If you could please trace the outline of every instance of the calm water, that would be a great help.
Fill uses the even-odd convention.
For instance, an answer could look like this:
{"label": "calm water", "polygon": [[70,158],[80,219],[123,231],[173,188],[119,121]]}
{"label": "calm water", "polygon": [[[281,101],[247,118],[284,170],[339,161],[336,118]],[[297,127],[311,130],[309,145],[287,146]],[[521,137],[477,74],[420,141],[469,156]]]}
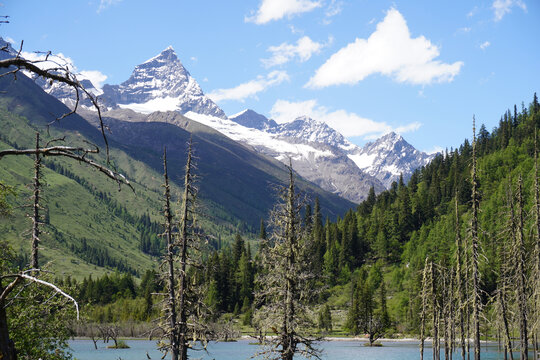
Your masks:
{"label": "calm water", "polygon": [[[383,347],[372,348],[363,346],[364,342],[354,341],[333,341],[331,342],[322,342],[320,347],[324,350],[323,359],[330,360],[369,360],[373,359],[392,360],[406,360],[419,359],[419,347],[417,342],[383,342]],[[74,357],[79,360],[148,360],[147,354],[153,359],[159,360],[163,354],[156,350],[156,342],[144,340],[126,340],[131,349],[107,349],[103,342],[98,342],[98,350],[95,350],[92,340],[75,340],[70,342]],[[218,343],[214,342],[209,344],[208,353],[198,351],[190,353],[190,359],[219,360],[237,360],[248,359],[260,348],[255,345],[250,345],[248,340],[242,340],[237,342]],[[482,346],[482,359],[503,359],[502,354],[497,353],[496,345]],[[424,359],[431,359],[432,355],[431,348],[426,348]]]}

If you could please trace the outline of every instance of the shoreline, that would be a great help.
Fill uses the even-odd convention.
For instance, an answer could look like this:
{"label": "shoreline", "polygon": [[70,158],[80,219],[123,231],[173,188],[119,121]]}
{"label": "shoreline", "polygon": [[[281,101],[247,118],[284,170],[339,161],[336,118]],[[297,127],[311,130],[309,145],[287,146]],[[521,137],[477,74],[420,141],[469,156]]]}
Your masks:
{"label": "shoreline", "polygon": [[[369,342],[368,338],[360,336],[349,336],[351,337],[343,336],[344,337],[336,336],[330,336],[328,337],[323,337],[321,341],[326,342],[346,342],[350,341],[365,342]],[[409,338],[379,338],[374,342],[393,342],[397,343],[401,342],[406,343],[420,343],[420,339],[411,337]],[[150,339],[142,337],[119,337],[118,340],[135,341],[159,341],[158,337],[150,340]],[[243,336],[228,342],[241,341],[248,341],[250,340],[255,341],[259,339],[253,336],[247,335],[241,335]],[[70,340],[87,340],[91,341],[93,340],[89,337],[80,336],[71,338]],[[497,344],[497,341],[493,340],[481,340],[481,344]],[[426,338],[424,343],[432,343],[432,338]],[[99,338],[98,342],[103,342],[103,338]],[[217,340],[211,340],[217,342],[224,342]],[[443,339],[439,340],[444,343]],[[109,342],[113,342],[110,339]],[[469,340],[472,342],[472,339]]]}

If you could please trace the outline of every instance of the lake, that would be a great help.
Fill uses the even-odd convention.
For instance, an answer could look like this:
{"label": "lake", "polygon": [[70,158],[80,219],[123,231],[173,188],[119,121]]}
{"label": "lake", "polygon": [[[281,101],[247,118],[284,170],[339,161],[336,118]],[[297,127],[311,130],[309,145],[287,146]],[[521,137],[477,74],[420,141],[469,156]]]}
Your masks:
{"label": "lake", "polygon": [[[322,358],[326,360],[368,360],[372,359],[395,360],[406,360],[419,359],[419,343],[414,341],[406,342],[388,342],[382,341],[383,347],[365,347],[363,341],[326,341],[321,343],[321,347],[324,351]],[[102,341],[98,342],[98,350],[95,350],[92,340],[74,340],[69,342],[75,358],[79,360],[148,360],[147,354],[153,359],[159,360],[163,354],[156,350],[156,342],[145,340],[125,340],[130,347],[129,349],[109,349],[105,347],[111,343],[105,345]],[[250,340],[242,340],[235,342],[213,342],[208,345],[208,354],[203,351],[190,352],[190,359],[219,360],[235,360],[248,359],[260,348],[256,345],[250,345]],[[498,353],[496,343],[482,346],[482,359],[503,359],[503,353]],[[424,358],[429,360],[433,357],[431,349],[427,343]],[[454,356],[455,360],[459,356]]]}

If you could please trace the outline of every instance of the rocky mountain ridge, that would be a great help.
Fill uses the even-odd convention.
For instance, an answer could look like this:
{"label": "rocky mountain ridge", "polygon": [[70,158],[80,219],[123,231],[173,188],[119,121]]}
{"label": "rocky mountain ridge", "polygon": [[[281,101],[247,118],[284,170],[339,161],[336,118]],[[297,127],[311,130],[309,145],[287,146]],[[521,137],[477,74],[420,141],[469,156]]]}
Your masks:
{"label": "rocky mountain ridge", "polygon": [[[326,190],[358,203],[365,199],[371,187],[378,193],[387,188],[402,175],[407,180],[416,168],[427,164],[432,157],[418,151],[396,134],[389,134],[363,148],[351,143],[341,134],[323,122],[303,116],[281,125],[249,109],[228,118],[220,107],[205,95],[200,86],[184,67],[171,46],[156,56],[135,67],[129,79],[118,85],[105,85],[100,91],[100,98],[111,118],[121,118],[136,122],[140,119],[129,111],[147,114],[157,111],[175,111],[191,119],[213,128],[234,140],[258,152],[288,164],[290,160],[298,174]],[[68,89],[49,87],[45,84],[40,84],[48,92],[68,105],[73,104],[74,94]],[[165,122],[172,117],[158,117]],[[95,89],[90,82],[89,88]]]}

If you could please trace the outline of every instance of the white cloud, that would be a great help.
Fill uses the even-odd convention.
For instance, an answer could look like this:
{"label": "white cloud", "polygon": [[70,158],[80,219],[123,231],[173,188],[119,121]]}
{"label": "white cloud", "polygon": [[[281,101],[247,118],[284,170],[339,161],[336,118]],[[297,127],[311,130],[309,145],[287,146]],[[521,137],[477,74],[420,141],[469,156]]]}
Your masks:
{"label": "white cloud", "polygon": [[12,44],[12,45],[16,44],[16,41],[12,38],[8,36],[4,37],[4,40],[7,42]]}
{"label": "white cloud", "polygon": [[341,13],[343,9],[343,3],[340,1],[335,0],[331,0],[331,1],[327,8],[325,12],[325,16],[328,17],[332,17],[337,15]]}
{"label": "white cloud", "polygon": [[95,70],[82,70],[84,71],[80,71],[80,78],[83,79],[87,79],[91,81],[94,86],[98,89],[101,89],[108,77],[104,74],[99,71]]}
{"label": "white cloud", "polygon": [[311,11],[321,6],[321,1],[301,0],[262,0],[262,1],[256,13],[244,18],[246,22],[252,22],[256,24],[265,24],[274,20],[279,20],[285,17],[292,17],[293,15]]}
{"label": "white cloud", "polygon": [[96,89],[101,89],[108,76],[97,70],[81,70],[80,72],[74,64],[72,59],[60,53],[48,56],[42,53],[28,52],[23,51],[21,54],[24,58],[31,61],[35,61],[35,65],[43,69],[67,69],[75,75],[79,81],[84,80],[90,80]]}
{"label": "white cloud", "polygon": [[479,46],[481,50],[484,50],[492,44],[488,41],[486,41],[481,44]]}
{"label": "white cloud", "polygon": [[372,33],[368,39],[357,39],[334,54],[320,67],[305,86],[312,88],[321,88],[333,85],[346,84],[355,84],[361,81],[367,76],[378,73],[391,77],[396,81],[414,84],[429,84],[435,82],[451,82],[461,69],[463,62],[459,61],[449,64],[436,60],[440,53],[439,48],[423,36],[411,38],[405,19],[396,9],[392,8],[388,12],[383,21],[377,24],[376,31]]}
{"label": "white cloud", "polygon": [[104,10],[112,5],[114,5],[119,3],[123,0],[100,0],[100,3],[98,8],[97,13],[101,13]]}
{"label": "white cloud", "polygon": [[343,3],[340,1],[335,0],[331,0],[331,1],[327,8],[325,12],[325,19],[323,20],[323,24],[328,25],[332,22],[331,18],[341,13],[343,9]]}
{"label": "white cloud", "polygon": [[277,100],[270,111],[270,115],[276,122],[280,123],[289,122],[300,116],[307,116],[317,120],[323,121],[333,128],[347,137],[362,136],[366,139],[372,139],[377,138],[386,133],[393,131],[400,133],[404,133],[417,130],[422,125],[416,122],[395,128],[384,122],[377,122],[373,120],[365,118],[345,110],[339,110],[331,111],[327,108],[318,104],[314,99],[297,102],[291,102],[284,100]]}
{"label": "white cloud", "polygon": [[333,41],[331,37],[326,44],[313,41],[308,36],[304,36],[297,41],[296,44],[283,43],[277,46],[270,46],[266,51],[273,53],[270,58],[261,60],[266,67],[270,67],[287,63],[296,57],[301,63],[309,60],[312,55],[320,53],[321,49],[323,48]]}
{"label": "white cloud", "polygon": [[303,34],[304,32],[304,31],[295,27],[295,26],[291,24],[290,23],[289,28],[292,34]]}
{"label": "white cloud", "polygon": [[191,58],[190,56],[190,60],[194,62],[197,62],[198,60],[198,58],[194,56],[192,56]]}
{"label": "white cloud", "polygon": [[459,28],[458,31],[459,32],[465,33],[469,33],[472,29],[471,27],[461,27],[463,28]]}
{"label": "white cloud", "polygon": [[255,97],[257,93],[261,92],[271,86],[274,86],[289,80],[288,74],[284,71],[271,71],[266,77],[262,76],[259,76],[255,79],[239,85],[233,88],[225,89],[218,89],[211,92],[208,95],[213,101],[218,102],[228,100],[234,100],[243,102],[246,98]]}
{"label": "white cloud", "polygon": [[526,4],[520,0],[495,0],[492,5],[492,8],[494,12],[495,21],[500,21],[506,14],[511,12],[511,8],[515,6],[519,7],[526,12],[527,10]]}

